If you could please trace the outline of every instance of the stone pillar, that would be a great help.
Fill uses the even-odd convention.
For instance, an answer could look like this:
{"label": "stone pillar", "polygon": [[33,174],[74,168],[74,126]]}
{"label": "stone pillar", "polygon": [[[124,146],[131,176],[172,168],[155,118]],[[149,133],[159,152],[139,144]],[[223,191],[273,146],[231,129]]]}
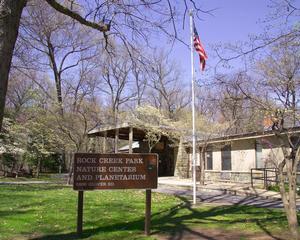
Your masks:
{"label": "stone pillar", "polygon": [[182,138],[181,138],[178,145],[177,156],[175,156],[176,161],[175,162],[175,167],[174,176],[176,176],[182,178],[186,178],[190,175],[188,175],[189,167],[189,161],[188,154],[185,150],[184,145],[183,147],[183,142]]}

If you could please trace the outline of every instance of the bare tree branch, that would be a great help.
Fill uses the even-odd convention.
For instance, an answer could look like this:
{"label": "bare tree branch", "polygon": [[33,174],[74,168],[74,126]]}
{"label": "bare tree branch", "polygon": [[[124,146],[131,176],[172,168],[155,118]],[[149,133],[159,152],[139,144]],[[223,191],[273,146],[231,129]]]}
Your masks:
{"label": "bare tree branch", "polygon": [[77,13],[58,3],[57,1],[53,0],[46,0],[47,3],[59,12],[68,16],[74,19],[80,23],[100,31],[102,32],[106,32],[110,30],[110,25],[102,22],[98,23],[91,22],[85,19],[80,15]]}

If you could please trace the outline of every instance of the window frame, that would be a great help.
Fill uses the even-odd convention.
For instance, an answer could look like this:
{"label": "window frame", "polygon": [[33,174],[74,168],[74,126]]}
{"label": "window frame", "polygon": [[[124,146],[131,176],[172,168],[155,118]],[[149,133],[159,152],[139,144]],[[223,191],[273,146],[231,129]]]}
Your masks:
{"label": "window frame", "polygon": [[[205,170],[214,170],[213,167],[213,151],[211,150],[206,150],[205,153],[205,162],[206,162],[205,166]],[[210,168],[207,167],[209,166],[208,162],[210,162]],[[209,152],[209,156],[208,154]]]}
{"label": "window frame", "polygon": [[232,158],[231,149],[231,145],[226,145],[221,148],[221,171],[232,171]]}

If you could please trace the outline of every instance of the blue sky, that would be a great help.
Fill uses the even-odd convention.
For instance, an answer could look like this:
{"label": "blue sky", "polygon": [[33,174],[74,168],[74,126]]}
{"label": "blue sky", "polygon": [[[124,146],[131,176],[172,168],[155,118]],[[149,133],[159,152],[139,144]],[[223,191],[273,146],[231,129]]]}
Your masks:
{"label": "blue sky", "polygon": [[[203,0],[201,3],[203,9],[211,9],[218,8],[213,11],[213,16],[206,14],[201,15],[202,20],[195,19],[196,26],[202,42],[204,45],[209,58],[208,61],[208,65],[213,66],[217,62],[212,51],[211,46],[220,43],[224,44],[227,43],[233,43],[237,41],[247,41],[250,35],[262,33],[263,25],[261,21],[272,11],[268,8],[269,0]],[[190,74],[190,53],[187,47],[180,43],[176,43],[173,48],[171,55],[173,59],[181,65],[186,77],[189,78]],[[180,34],[185,42],[189,43],[190,36],[188,22],[186,22],[185,29],[180,28]],[[195,54],[195,67],[198,67],[198,58]],[[185,79],[185,81],[189,81],[189,79]],[[197,74],[199,76],[199,70]]]}
{"label": "blue sky", "polygon": [[269,11],[268,6],[268,1],[266,0],[210,0],[208,1],[204,1],[202,5],[208,6],[208,8],[218,8],[213,12],[214,16],[207,16],[203,15],[203,21],[197,21],[197,25],[203,36],[203,41],[210,43],[214,43],[220,41],[225,41],[246,40],[249,33],[256,33],[262,30],[258,22],[259,20],[265,18]]}

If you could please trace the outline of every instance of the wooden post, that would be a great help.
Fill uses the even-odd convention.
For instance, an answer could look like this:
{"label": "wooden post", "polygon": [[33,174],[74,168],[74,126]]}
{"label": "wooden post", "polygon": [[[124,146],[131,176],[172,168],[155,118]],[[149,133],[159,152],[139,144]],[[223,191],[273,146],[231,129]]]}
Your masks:
{"label": "wooden post", "polygon": [[115,134],[115,153],[118,153],[118,144],[119,140],[118,142],[119,138],[119,129],[116,129]]}
{"label": "wooden post", "polygon": [[83,203],[84,191],[78,191],[78,201],[77,218],[77,234],[80,235],[82,234],[83,216]]}
{"label": "wooden post", "polygon": [[101,144],[101,140],[100,136],[98,136],[96,137],[96,141],[95,145],[96,143],[95,150],[96,153],[99,152],[97,153],[101,152],[101,146],[100,148]]}
{"label": "wooden post", "polygon": [[268,179],[267,168],[265,171],[265,182],[266,180],[265,184],[265,188],[267,191],[268,187]]}
{"label": "wooden post", "polygon": [[151,189],[147,189],[146,192],[146,200],[145,217],[145,235],[148,236],[150,235],[151,216]]}
{"label": "wooden post", "polygon": [[129,129],[129,154],[132,154],[133,152],[133,147],[132,149],[133,141],[133,129],[131,126]]}
{"label": "wooden post", "polygon": [[253,189],[253,169],[251,167],[251,186]]}
{"label": "wooden post", "polygon": [[265,189],[267,189],[266,180],[266,170],[264,167],[263,174],[264,188]]}
{"label": "wooden post", "polygon": [[103,153],[106,153],[107,149],[107,131],[105,131],[104,134],[104,139],[103,146],[103,150],[102,148]]}

